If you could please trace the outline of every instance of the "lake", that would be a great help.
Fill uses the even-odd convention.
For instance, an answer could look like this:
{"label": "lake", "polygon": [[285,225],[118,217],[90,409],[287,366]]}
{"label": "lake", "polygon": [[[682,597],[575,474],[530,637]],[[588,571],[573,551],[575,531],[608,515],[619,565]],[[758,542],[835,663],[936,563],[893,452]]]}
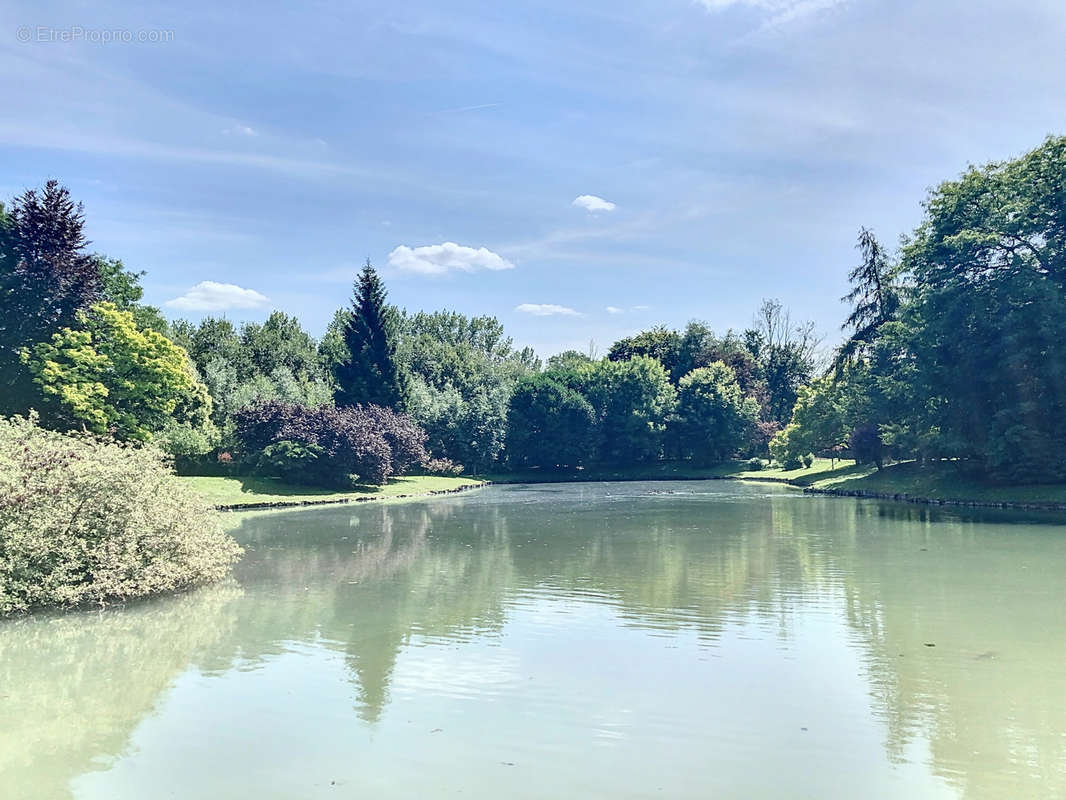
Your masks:
{"label": "lake", "polygon": [[814,496],[771,485],[713,481],[505,486],[421,502],[326,507],[228,518],[246,552],[231,580],[192,592],[102,611],[44,614],[0,623],[0,797],[96,800],[163,798],[747,798],[1042,798],[1066,795],[1066,526],[1062,517],[954,510]]}

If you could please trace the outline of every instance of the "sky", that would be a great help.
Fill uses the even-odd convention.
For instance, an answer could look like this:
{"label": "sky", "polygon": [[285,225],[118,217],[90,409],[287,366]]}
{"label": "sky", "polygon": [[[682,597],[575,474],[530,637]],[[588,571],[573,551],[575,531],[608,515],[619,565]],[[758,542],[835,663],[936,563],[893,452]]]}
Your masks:
{"label": "sky", "polygon": [[351,294],[351,282],[367,257],[382,273],[392,302],[411,311],[442,309],[497,316],[515,341],[545,355],[571,348],[603,354],[612,341],[654,325],[704,320],[716,331],[748,326],[762,298],[776,298],[836,342],[858,228],[868,226],[891,246],[919,223],[927,190],[971,165],[1015,157],[1066,130],[1066,3],[1058,0],[592,0],[284,2],[9,2],[0,9],[0,199],[56,177],[84,204],[92,248],[145,272],[146,300],[173,316],[260,320],[276,308],[297,316],[318,336]]}

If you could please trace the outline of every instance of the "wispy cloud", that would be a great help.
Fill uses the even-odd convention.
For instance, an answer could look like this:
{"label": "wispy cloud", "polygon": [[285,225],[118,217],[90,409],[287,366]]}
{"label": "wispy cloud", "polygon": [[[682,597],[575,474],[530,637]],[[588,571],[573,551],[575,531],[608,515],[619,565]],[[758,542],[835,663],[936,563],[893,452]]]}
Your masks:
{"label": "wispy cloud", "polygon": [[610,314],[615,315],[622,314],[624,313],[624,309],[613,306],[607,306],[605,310]]}
{"label": "wispy cloud", "polygon": [[442,275],[452,271],[472,272],[480,270],[495,271],[513,269],[515,265],[496,253],[484,247],[474,248],[460,245],[453,242],[445,242],[441,244],[411,248],[405,245],[398,246],[388,254],[388,265],[398,270],[426,275]]}
{"label": "wispy cloud", "polygon": [[615,203],[594,195],[586,195],[579,196],[573,200],[572,205],[576,207],[583,208],[591,213],[600,212],[609,212],[614,211],[617,207]]}
{"label": "wispy cloud", "polygon": [[772,28],[816,13],[850,1],[851,0],[695,0],[710,12],[718,12],[737,7],[744,7],[760,11],[765,18],[762,28]]}
{"label": "wispy cloud", "polygon": [[252,137],[258,136],[258,132],[249,126],[240,124],[239,124],[223,129],[222,133],[228,135],[234,135]]}
{"label": "wispy cloud", "polygon": [[270,299],[257,291],[232,284],[204,280],[179,297],[166,301],[164,305],[170,308],[186,311],[200,311],[204,312],[259,308],[270,303]]}
{"label": "wispy cloud", "polygon": [[574,316],[581,316],[581,314],[572,308],[554,304],[546,304],[524,303],[515,307],[515,311],[530,314],[537,316],[551,316],[555,315]]}
{"label": "wispy cloud", "polygon": [[457,114],[500,107],[503,104],[498,102],[489,103],[453,108],[439,110],[431,113],[435,115],[446,114]]}

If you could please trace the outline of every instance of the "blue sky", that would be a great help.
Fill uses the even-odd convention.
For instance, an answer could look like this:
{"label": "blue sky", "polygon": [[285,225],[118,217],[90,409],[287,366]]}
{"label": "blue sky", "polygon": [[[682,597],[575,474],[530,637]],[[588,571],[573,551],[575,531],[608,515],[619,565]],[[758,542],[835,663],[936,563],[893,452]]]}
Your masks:
{"label": "blue sky", "polygon": [[[660,322],[677,327],[696,317],[720,330],[747,325],[762,297],[777,297],[835,340],[858,226],[868,225],[890,244],[917,223],[926,189],[971,164],[1018,155],[1065,128],[1066,4],[1059,0],[640,0],[624,3],[545,0],[321,3],[62,3],[14,1],[0,9],[0,198],[57,177],[85,204],[93,247],[147,272],[147,299],[172,314],[198,318],[207,307],[237,319],[261,319],[274,307],[296,314],[318,335],[349,294],[351,279],[367,256],[383,271],[393,302],[413,310],[445,308],[497,315],[516,340],[546,354],[595,341],[601,352],[614,339]],[[169,39],[164,41],[99,41],[110,35]]]}

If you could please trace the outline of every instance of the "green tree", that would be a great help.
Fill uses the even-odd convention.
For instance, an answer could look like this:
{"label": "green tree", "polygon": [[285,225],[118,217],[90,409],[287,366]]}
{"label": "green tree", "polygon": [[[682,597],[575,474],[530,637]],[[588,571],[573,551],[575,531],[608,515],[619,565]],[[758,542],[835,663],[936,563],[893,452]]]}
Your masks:
{"label": "green tree", "polygon": [[157,307],[147,305],[142,303],[144,292],[140,279],[147,273],[127,270],[121,260],[96,254],[95,258],[101,281],[101,301],[113,303],[119,310],[131,312],[140,328],[154,330],[165,335],[169,333],[169,326]]}
{"label": "green tree", "polygon": [[849,424],[848,403],[845,395],[848,383],[829,377],[823,377],[800,389],[790,423],[771,440],[770,449],[774,459],[788,468],[797,467],[804,456],[833,451],[846,445],[853,425]]}
{"label": "green tree", "polygon": [[723,461],[734,455],[745,443],[758,418],[758,407],[753,399],[744,397],[733,370],[720,361],[707,366],[696,369],[681,379],[678,390],[677,409],[673,424],[675,428],[681,454],[703,464],[709,464]]}
{"label": "green tree", "polygon": [[470,317],[451,311],[429,312],[399,316],[397,359],[406,378],[408,412],[428,434],[430,452],[476,470],[486,469],[497,459],[504,446],[508,400],[516,382],[539,368],[539,362],[530,348],[516,349],[497,318],[488,316]]}
{"label": "green tree", "polygon": [[368,259],[356,283],[350,316],[344,330],[345,360],[334,366],[335,398],[338,405],[347,406],[363,404],[373,404],[391,408],[400,408],[404,402],[403,381],[396,361],[395,311],[386,304],[386,293],[382,282]]}
{"label": "green tree", "polygon": [[506,446],[510,463],[515,466],[532,466],[547,469],[580,465],[590,458],[595,421],[595,410],[581,394],[557,382],[544,373],[521,379],[512,397],[508,413]]}
{"label": "green tree", "polygon": [[316,343],[294,317],[275,310],[264,323],[246,323],[238,327],[226,318],[206,317],[197,325],[179,319],[169,326],[168,336],[188,351],[213,398],[213,419],[227,438],[233,431],[233,416],[239,409],[260,401],[277,400],[309,406],[321,405],[332,401],[332,389]]}
{"label": "green tree", "polygon": [[592,363],[595,360],[585,353],[574,350],[568,350],[549,357],[546,364],[547,370],[560,371],[564,371],[576,369],[582,366]]}
{"label": "green tree", "polygon": [[139,329],[131,313],[117,310],[112,303],[100,303],[77,315],[78,328],[63,328],[50,339],[24,351],[23,358],[43,393],[52,422],[69,427],[81,427],[98,434],[110,433],[123,440],[149,441],[174,422],[200,430],[208,429],[211,401],[206,388],[198,378],[185,352],[156,331]]}
{"label": "green tree", "polygon": [[914,298],[905,315],[906,336],[897,348],[896,359],[914,374],[913,384],[921,389],[906,420],[918,437],[933,434],[939,454],[966,459],[985,473],[1006,480],[1066,480],[1066,339],[1066,219],[1066,137],[1058,137],[1014,161],[971,168],[957,180],[942,183],[927,199],[925,219],[903,251],[903,265],[914,285]]}
{"label": "green tree", "polygon": [[783,424],[789,420],[800,387],[808,383],[815,371],[816,355],[820,342],[812,322],[794,323],[788,310],[778,300],[765,300],[757,313],[754,327],[745,332],[746,346],[758,363],[762,378],[765,383],[767,399],[764,416],[768,419]]}
{"label": "green tree", "polygon": [[298,379],[313,380],[321,378],[321,367],[316,343],[312,336],[304,330],[297,319],[280,311],[273,311],[263,324],[247,323],[243,325],[240,332],[241,363],[248,371],[240,378],[247,379],[259,374],[270,375],[281,369]]}
{"label": "green tree", "polygon": [[637,356],[645,356],[657,360],[667,372],[673,374],[681,354],[682,338],[678,333],[663,326],[657,326],[634,336],[622,339],[614,343],[609,350],[607,358],[612,361],[627,361]]}
{"label": "green tree", "polygon": [[87,252],[88,241],[85,237],[83,208],[71,199],[68,190],[53,180],[47,182],[42,190],[30,189],[14,200],[9,210],[0,209],[0,370],[0,413],[23,412],[35,403],[38,396],[30,375],[19,358],[22,349],[47,339],[58,329],[75,321],[76,315],[100,298],[102,286],[96,259]]}
{"label": "green tree", "polygon": [[894,268],[886,251],[870,230],[864,228],[860,230],[857,248],[861,254],[861,263],[850,272],[849,277],[852,289],[841,301],[851,305],[852,309],[841,330],[851,330],[851,335],[838,351],[834,365],[838,369],[844,363],[854,358],[876,338],[878,329],[895,316],[900,304],[900,288],[894,284]]}
{"label": "green tree", "polygon": [[625,361],[601,360],[570,373],[546,373],[558,381],[578,391],[589,401],[596,413],[596,452],[598,461],[611,464],[629,464],[653,460],[662,456],[666,423],[676,401],[676,392],[665,369],[658,360],[648,356],[638,356]]}

